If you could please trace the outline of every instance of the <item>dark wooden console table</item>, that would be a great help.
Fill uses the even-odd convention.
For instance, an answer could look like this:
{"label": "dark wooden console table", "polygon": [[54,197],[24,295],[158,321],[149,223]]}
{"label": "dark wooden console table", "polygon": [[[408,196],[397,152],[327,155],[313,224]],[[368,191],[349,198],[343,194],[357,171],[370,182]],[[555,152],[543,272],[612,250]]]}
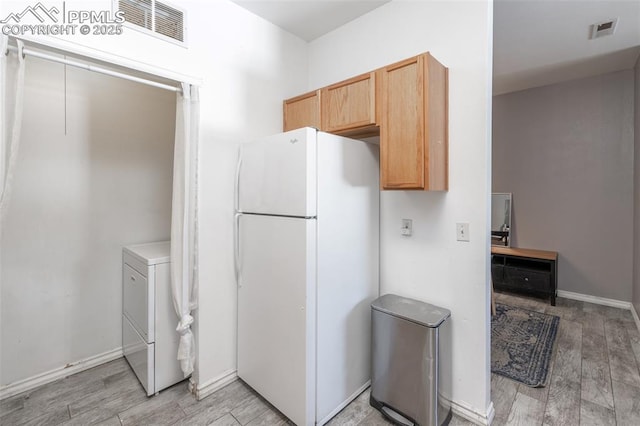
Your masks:
{"label": "dark wooden console table", "polygon": [[551,251],[491,246],[492,257],[491,266],[494,289],[523,293],[549,298],[552,306],[556,306],[557,284],[557,267],[558,253]]}

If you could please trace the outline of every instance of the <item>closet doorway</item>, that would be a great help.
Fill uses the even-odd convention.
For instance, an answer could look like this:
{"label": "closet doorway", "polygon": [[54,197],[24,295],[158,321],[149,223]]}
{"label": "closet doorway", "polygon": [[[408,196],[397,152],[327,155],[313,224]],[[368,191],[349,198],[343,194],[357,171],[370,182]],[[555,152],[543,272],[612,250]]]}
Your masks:
{"label": "closet doorway", "polygon": [[[10,199],[3,218],[0,246],[0,342],[0,388],[58,370],[72,362],[101,363],[121,356],[122,286],[122,246],[171,239],[174,144],[176,137],[176,93],[169,91],[33,57],[27,57],[21,137],[11,184]],[[13,82],[17,69],[14,61],[8,63],[7,82]]]}

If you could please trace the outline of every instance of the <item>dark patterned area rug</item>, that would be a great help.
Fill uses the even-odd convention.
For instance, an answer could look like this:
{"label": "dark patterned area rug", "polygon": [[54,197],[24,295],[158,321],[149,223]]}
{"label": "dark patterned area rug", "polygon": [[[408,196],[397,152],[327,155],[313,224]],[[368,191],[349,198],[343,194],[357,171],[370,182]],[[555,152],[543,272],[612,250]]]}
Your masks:
{"label": "dark patterned area rug", "polygon": [[559,317],[555,316],[501,304],[496,304],[496,314],[491,321],[491,371],[532,387],[543,387],[546,383],[547,375],[559,322]]}

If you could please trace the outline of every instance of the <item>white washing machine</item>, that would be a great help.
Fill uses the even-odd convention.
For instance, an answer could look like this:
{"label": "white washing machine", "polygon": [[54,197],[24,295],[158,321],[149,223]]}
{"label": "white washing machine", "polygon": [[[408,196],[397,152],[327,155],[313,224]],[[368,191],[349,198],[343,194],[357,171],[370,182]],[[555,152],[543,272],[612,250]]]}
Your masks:
{"label": "white washing machine", "polygon": [[129,246],[123,248],[123,310],[122,327],[123,349],[124,355],[149,396],[184,379],[177,357],[179,337],[175,329],[178,323],[178,317],[174,310],[170,282],[170,241]]}

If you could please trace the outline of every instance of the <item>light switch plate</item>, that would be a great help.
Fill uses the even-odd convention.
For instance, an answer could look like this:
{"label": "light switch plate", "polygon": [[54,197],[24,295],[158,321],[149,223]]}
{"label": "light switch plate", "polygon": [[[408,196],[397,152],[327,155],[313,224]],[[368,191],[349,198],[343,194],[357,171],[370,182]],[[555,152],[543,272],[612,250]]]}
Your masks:
{"label": "light switch plate", "polygon": [[401,235],[406,236],[411,236],[412,234],[412,220],[410,219],[402,219],[401,230]]}
{"label": "light switch plate", "polygon": [[468,242],[470,241],[469,228],[469,223],[456,223],[456,229],[457,241],[461,241]]}

